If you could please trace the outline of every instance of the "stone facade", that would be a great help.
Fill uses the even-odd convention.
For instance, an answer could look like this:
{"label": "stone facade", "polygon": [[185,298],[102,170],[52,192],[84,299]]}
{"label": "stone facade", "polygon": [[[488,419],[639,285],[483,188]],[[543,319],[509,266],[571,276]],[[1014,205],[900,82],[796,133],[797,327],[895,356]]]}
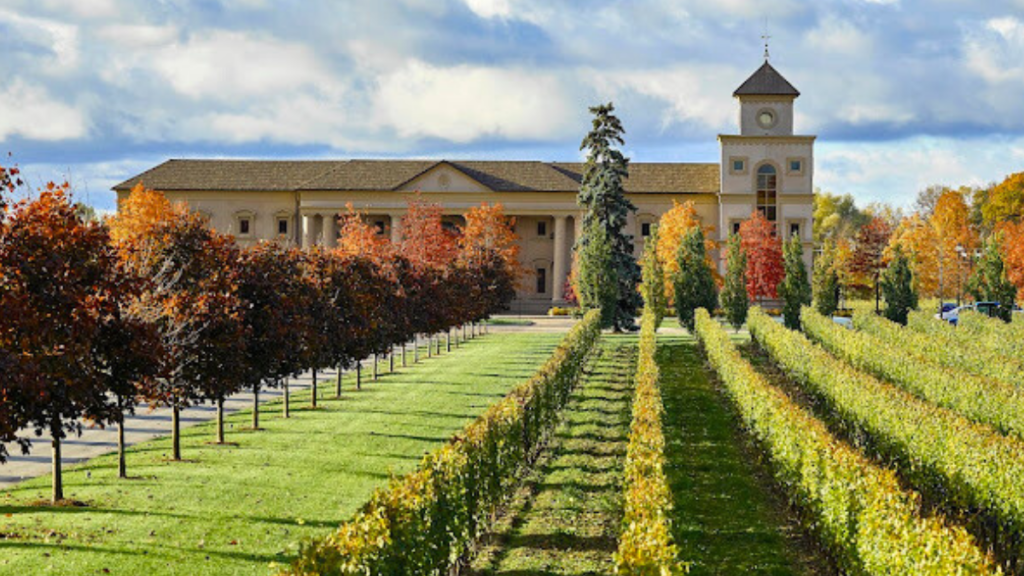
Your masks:
{"label": "stone facade", "polygon": [[[338,231],[336,217],[351,205],[387,236],[398,240],[407,202],[418,195],[443,207],[446,220],[457,226],[466,210],[483,202],[502,204],[507,215],[514,217],[521,246],[521,264],[529,271],[512,311],[538,313],[563,302],[563,287],[571,267],[573,242],[578,238],[581,216],[576,200],[582,168],[579,163],[372,160],[288,162],[264,161],[171,160],[114,187],[121,199],[138,183],[165,193],[172,202],[184,202],[207,217],[215,229],[234,235],[243,246],[265,239],[282,239],[304,245],[335,245]],[[804,240],[807,265],[811,266],[814,158],[814,137],[793,135],[793,108],[798,92],[766,63],[735,93],[740,109],[740,135],[720,135],[721,164],[632,163],[626,194],[638,209],[629,219],[627,232],[635,238],[635,253],[639,256],[650,228],[676,202],[693,201],[701,220],[713,226],[720,242],[757,208],[775,219],[783,235],[797,234]]]}

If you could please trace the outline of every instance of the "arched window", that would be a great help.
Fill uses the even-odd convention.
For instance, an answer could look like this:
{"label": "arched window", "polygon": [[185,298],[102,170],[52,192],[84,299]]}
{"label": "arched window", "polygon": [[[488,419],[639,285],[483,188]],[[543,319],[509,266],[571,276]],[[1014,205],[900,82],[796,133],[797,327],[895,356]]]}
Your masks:
{"label": "arched window", "polygon": [[777,172],[775,167],[769,164],[764,164],[757,171],[757,210],[764,215],[767,220],[774,223],[777,219]]}

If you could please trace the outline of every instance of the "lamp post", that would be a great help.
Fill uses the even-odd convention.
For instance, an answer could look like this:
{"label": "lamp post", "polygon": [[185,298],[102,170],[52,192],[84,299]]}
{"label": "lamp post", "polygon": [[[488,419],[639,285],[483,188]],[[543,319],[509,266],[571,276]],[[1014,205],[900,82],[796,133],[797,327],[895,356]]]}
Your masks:
{"label": "lamp post", "polygon": [[957,255],[957,307],[961,307],[961,299],[962,295],[961,288],[961,271],[960,266],[961,258],[965,256],[965,251],[962,244],[958,243],[955,248]]}

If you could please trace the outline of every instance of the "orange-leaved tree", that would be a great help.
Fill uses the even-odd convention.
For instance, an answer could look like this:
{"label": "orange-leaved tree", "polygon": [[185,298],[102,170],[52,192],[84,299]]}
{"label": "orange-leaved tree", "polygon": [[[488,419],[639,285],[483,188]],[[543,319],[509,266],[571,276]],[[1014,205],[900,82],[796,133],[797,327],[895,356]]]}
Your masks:
{"label": "orange-leaved tree", "polygon": [[1003,255],[1008,278],[1018,289],[1018,300],[1024,301],[1024,221],[1019,222],[1005,222],[998,227],[998,231],[1001,235]]}
{"label": "orange-leaved tree", "polygon": [[692,228],[700,226],[703,231],[705,247],[706,261],[711,270],[717,284],[721,285],[722,281],[712,256],[718,247],[713,238],[714,227],[702,224],[693,201],[687,201],[681,204],[673,199],[673,207],[661,216],[658,226],[658,238],[656,250],[657,256],[663,267],[665,280],[665,293],[670,303],[674,302],[674,289],[672,280],[679,271],[679,264],[677,258],[679,248],[686,236]]}
{"label": "orange-leaved tree", "polygon": [[515,221],[505,216],[503,206],[499,203],[492,206],[484,203],[480,206],[469,209],[465,215],[466,223],[458,239],[459,258],[464,261],[473,261],[479,259],[488,259],[493,255],[500,259],[517,282],[525,271],[519,261],[520,247],[518,242],[519,238],[514,229]]}
{"label": "orange-leaved tree", "polygon": [[942,273],[944,286],[954,287],[959,286],[966,286],[970,271],[969,263],[961,262],[961,254],[973,254],[981,246],[978,234],[971,222],[970,209],[966,201],[965,191],[950,190],[943,193],[936,202],[930,221],[934,229],[938,248],[938,265]]}
{"label": "orange-leaved tree", "polygon": [[777,288],[784,276],[782,245],[775,225],[771,222],[759,211],[754,211],[749,218],[740,225],[741,248],[747,256],[747,288],[749,299],[754,300],[773,299],[777,298]]}
{"label": "orange-leaved tree", "polygon": [[456,234],[444,228],[442,217],[443,209],[440,204],[428,202],[417,196],[408,201],[408,208],[402,223],[402,231],[403,235],[400,252],[415,265],[437,269],[443,269],[455,260],[458,248]]}
{"label": "orange-leaved tree", "polygon": [[501,204],[490,206],[485,203],[478,207],[471,208],[466,214],[466,224],[459,239],[459,249],[454,280],[464,286],[462,304],[453,311],[455,323],[460,324],[465,321],[478,321],[506,308],[514,297],[517,284],[523,273],[519,260],[518,237],[513,230],[513,223],[505,215]]}
{"label": "orange-leaved tree", "polygon": [[139,243],[140,239],[148,235],[153,227],[163,222],[170,220],[175,213],[185,210],[183,206],[175,206],[160,192],[147,188],[140,182],[133,187],[128,196],[119,201],[117,215],[109,221],[111,239],[116,244],[126,246]]}
{"label": "orange-leaved tree", "polygon": [[943,292],[950,282],[947,271],[940,264],[940,249],[936,234],[935,228],[918,213],[901,221],[893,234],[887,249],[887,259],[899,247],[905,255],[909,256],[919,293],[923,295],[935,295],[941,297]]}
{"label": "orange-leaved tree", "polygon": [[1002,183],[988,191],[988,199],[981,208],[986,223],[990,226],[994,226],[1001,222],[1018,222],[1024,219],[1024,172],[1009,175]]}

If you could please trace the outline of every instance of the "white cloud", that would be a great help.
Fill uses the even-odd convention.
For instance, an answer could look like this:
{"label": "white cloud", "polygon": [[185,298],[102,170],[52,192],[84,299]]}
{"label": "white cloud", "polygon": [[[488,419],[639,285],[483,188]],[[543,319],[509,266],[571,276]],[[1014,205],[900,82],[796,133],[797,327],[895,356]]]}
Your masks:
{"label": "white cloud", "polygon": [[0,115],[0,142],[10,136],[21,136],[30,140],[55,141],[81,138],[87,134],[87,122],[82,112],[71,106],[52,99],[45,89],[16,80],[0,93],[0,110],[9,111]]}
{"label": "white cloud", "polygon": [[988,20],[983,27],[971,31],[965,35],[964,52],[968,69],[989,83],[997,84],[1009,82],[1024,83],[1024,22],[1014,17],[1005,17]]}
{"label": "white cloud", "polygon": [[464,0],[466,4],[474,13],[483,18],[509,18],[512,14],[511,0]]}
{"label": "white cloud", "polygon": [[116,46],[129,49],[154,48],[171,43],[177,36],[179,32],[177,27],[168,25],[111,24],[99,28],[96,32],[97,37]]}
{"label": "white cloud", "polygon": [[694,122],[714,130],[722,130],[735,125],[737,111],[736,104],[730,96],[739,83],[733,79],[744,76],[741,71],[724,66],[694,65],[658,70],[615,70],[607,72],[593,71],[586,72],[582,75],[590,80],[603,99],[626,97],[633,93],[663,101],[667,106],[661,110],[661,123],[663,129],[680,122]]}
{"label": "white cloud", "polygon": [[873,50],[870,36],[851,22],[831,15],[822,19],[816,28],[807,33],[806,39],[809,47],[817,52],[823,52],[848,56],[869,57]]}
{"label": "white cloud", "polygon": [[378,80],[379,89],[375,97],[376,117],[378,123],[392,127],[402,138],[438,138],[460,143],[469,142],[485,136],[495,136],[513,139],[550,139],[564,136],[570,127],[577,111],[556,74],[519,69],[471,66],[438,67],[413,59],[403,67],[382,75]]}
{"label": "white cloud", "polygon": [[117,0],[41,0],[41,4],[51,11],[58,14],[73,14],[79,17],[89,19],[107,19],[116,17],[120,15],[121,9]]}
{"label": "white cloud", "polygon": [[42,47],[52,55],[43,58],[35,63],[39,71],[49,75],[58,75],[77,66],[80,59],[79,30],[77,26],[50,19],[24,16],[12,11],[0,9],[0,27],[5,25],[15,32],[22,41],[29,45]]}
{"label": "white cloud", "polygon": [[340,148],[353,145],[353,140],[345,135],[352,121],[340,102],[320,99],[306,94],[297,94],[262,103],[248,110],[208,113],[193,118],[182,127],[182,136],[188,139],[218,142],[237,143],[264,141],[301,145],[310,144],[327,144]]}
{"label": "white cloud", "polygon": [[[179,93],[192,98],[207,98],[231,100],[262,95],[292,92],[314,86],[322,90],[337,88],[335,82],[310,45],[286,42],[266,37],[256,37],[233,31],[213,31],[195,35],[184,43],[176,43],[162,48],[153,53],[151,66]],[[136,61],[136,65],[146,65],[147,61]]]}

